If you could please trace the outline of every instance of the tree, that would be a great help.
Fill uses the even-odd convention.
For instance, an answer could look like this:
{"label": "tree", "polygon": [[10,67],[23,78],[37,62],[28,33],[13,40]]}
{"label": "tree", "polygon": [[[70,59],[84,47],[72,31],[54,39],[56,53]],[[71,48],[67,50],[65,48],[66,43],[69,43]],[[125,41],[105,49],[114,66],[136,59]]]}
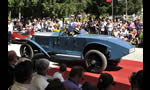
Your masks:
{"label": "tree", "polygon": [[134,12],[138,12],[135,14],[139,14],[141,11],[142,6],[143,2],[143,0],[136,0],[134,6]]}
{"label": "tree", "polygon": [[14,5],[17,10],[18,8],[18,17],[20,20],[21,16],[21,9],[24,5],[24,0],[14,0],[15,4]]}
{"label": "tree", "polygon": [[[35,17],[46,17],[57,18],[61,18],[72,15],[73,13],[76,17],[78,14],[85,13],[89,14],[94,15],[98,18],[100,17],[98,16],[109,14],[107,15],[111,15],[112,13],[112,4],[107,2],[105,1],[107,0],[8,0],[8,15],[10,18],[11,14],[13,15],[17,12],[19,14],[19,18],[21,18],[21,14],[26,17],[34,16]],[[128,0],[128,14],[132,14],[134,13],[138,14],[141,10],[142,4],[142,0]],[[117,15],[121,15],[125,14],[126,10],[126,5],[125,1],[119,2],[117,1],[119,0],[113,0],[114,2],[114,14]],[[11,13],[11,11],[12,11],[14,12]]]}
{"label": "tree", "polygon": [[11,11],[14,6],[14,2],[15,4],[14,0],[8,0],[8,18],[11,19]]}
{"label": "tree", "polygon": [[88,6],[85,11],[87,12],[85,13],[89,13],[95,15],[96,15],[97,18],[99,18],[99,16],[105,14],[106,12],[107,14],[110,7],[111,9],[111,3],[107,3],[106,0],[93,0],[88,2]]}

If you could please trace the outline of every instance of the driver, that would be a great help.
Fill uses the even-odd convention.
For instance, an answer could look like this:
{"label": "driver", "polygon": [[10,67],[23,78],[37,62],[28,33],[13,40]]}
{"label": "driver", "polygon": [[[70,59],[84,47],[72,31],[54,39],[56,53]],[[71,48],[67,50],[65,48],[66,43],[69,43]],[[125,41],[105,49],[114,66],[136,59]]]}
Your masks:
{"label": "driver", "polygon": [[79,34],[80,34],[79,29],[80,28],[72,28],[74,29],[70,32],[68,33],[72,36]]}
{"label": "driver", "polygon": [[87,34],[86,29],[85,31],[83,24],[80,28],[79,34]]}
{"label": "driver", "polygon": [[72,36],[74,34],[73,29],[73,28],[70,24],[69,27],[66,29],[69,36]]}

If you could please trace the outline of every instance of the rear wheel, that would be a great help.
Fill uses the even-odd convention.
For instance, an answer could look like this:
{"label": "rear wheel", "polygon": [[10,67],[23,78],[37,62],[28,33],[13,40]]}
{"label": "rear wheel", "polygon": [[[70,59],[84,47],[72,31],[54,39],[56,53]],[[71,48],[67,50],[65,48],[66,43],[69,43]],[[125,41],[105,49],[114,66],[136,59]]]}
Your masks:
{"label": "rear wheel", "polygon": [[22,44],[20,48],[20,53],[21,57],[24,57],[32,59],[34,55],[34,53],[32,47],[28,44]]}
{"label": "rear wheel", "polygon": [[107,65],[107,60],[104,54],[97,50],[89,50],[85,55],[85,63],[87,67],[87,70],[91,72],[100,73],[106,69]]}

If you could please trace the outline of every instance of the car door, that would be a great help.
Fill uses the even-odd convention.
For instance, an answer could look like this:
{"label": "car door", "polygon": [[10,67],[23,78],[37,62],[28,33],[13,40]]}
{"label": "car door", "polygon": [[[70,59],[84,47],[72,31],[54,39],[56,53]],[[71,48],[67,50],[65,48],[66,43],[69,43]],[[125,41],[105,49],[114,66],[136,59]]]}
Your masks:
{"label": "car door", "polygon": [[81,54],[87,42],[86,38],[76,37],[74,37],[73,42],[73,50],[79,53],[80,54]]}
{"label": "car door", "polygon": [[71,36],[60,36],[56,38],[55,37],[54,42],[55,43],[54,48],[55,52],[60,53],[66,54],[77,55],[81,55],[83,49],[86,43],[86,40],[83,38],[78,38]]}
{"label": "car door", "polygon": [[70,52],[74,55],[81,55],[82,54],[82,50],[83,50],[85,46],[87,41],[86,40],[85,38],[75,37],[77,36],[73,37],[70,37],[69,41],[68,42],[68,50],[70,50]]}
{"label": "car door", "polygon": [[68,50],[68,42],[66,41],[69,41],[69,37],[65,36],[59,36],[54,38],[53,47],[53,49],[54,47],[53,52],[58,53],[62,54],[60,53],[64,54],[67,54]]}

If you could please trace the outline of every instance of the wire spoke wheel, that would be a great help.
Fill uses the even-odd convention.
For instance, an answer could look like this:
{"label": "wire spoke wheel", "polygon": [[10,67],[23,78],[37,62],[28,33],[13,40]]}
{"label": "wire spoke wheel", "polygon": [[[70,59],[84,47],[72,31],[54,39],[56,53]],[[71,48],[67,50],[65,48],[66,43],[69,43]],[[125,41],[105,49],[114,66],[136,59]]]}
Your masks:
{"label": "wire spoke wheel", "polygon": [[99,72],[97,73],[101,72],[106,69],[107,65],[107,60],[103,53],[99,52],[101,51],[95,50],[90,50],[86,53],[85,58],[85,63],[87,67],[88,71],[93,72]]}
{"label": "wire spoke wheel", "polygon": [[30,60],[33,56],[34,55],[32,47],[28,44],[25,44],[21,45],[20,49],[20,53],[21,57],[23,57],[30,58]]}

